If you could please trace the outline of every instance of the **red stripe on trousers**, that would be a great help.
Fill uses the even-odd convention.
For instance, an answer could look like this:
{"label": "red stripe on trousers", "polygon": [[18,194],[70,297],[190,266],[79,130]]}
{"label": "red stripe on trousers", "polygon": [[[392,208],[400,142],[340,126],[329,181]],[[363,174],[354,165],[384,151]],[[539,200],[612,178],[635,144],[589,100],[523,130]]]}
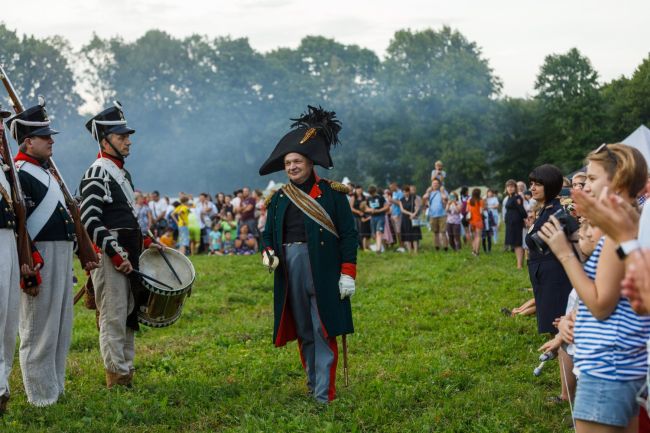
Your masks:
{"label": "red stripe on trousers", "polygon": [[334,359],[332,365],[330,369],[330,378],[328,396],[328,400],[331,401],[335,399],[336,391],[335,383],[336,379],[336,372],[338,360],[338,349],[337,344],[336,337],[328,338],[328,344],[334,355]]}

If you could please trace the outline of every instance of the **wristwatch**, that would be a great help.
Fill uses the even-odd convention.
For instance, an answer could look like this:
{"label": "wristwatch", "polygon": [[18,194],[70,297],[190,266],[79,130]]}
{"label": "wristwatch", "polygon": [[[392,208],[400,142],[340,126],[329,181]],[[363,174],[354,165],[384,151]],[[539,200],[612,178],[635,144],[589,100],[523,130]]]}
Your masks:
{"label": "wristwatch", "polygon": [[641,247],[637,239],[633,239],[628,241],[622,242],[617,249],[616,252],[618,256],[621,260],[625,260],[628,255]]}

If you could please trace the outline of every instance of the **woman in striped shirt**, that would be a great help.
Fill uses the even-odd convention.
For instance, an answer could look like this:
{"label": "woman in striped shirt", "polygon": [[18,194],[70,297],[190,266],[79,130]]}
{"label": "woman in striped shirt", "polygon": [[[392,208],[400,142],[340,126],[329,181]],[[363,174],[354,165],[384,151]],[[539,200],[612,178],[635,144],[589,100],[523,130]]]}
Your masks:
{"label": "woman in striped shirt", "polygon": [[[650,336],[650,318],[638,316],[632,309],[628,300],[621,296],[621,281],[624,275],[624,264],[617,256],[615,243],[607,237],[601,238],[596,249],[583,268],[557,219],[553,218],[540,229],[540,237],[545,241],[562,264],[580,298],[579,308],[574,333],[576,348],[574,360],[578,382],[574,410],[577,432],[632,432],[637,430],[638,405],[634,397],[643,384],[647,369],[647,355],[645,343]],[[602,146],[587,156],[587,178],[584,191],[597,198],[609,189],[616,193],[627,202],[634,203],[647,178],[647,164],[638,150],[622,144]]]}

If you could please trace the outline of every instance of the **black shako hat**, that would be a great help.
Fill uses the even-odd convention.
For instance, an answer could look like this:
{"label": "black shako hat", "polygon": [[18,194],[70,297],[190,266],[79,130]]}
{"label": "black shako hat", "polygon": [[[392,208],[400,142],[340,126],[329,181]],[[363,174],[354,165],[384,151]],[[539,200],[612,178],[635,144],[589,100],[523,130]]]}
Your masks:
{"label": "black shako hat", "polygon": [[11,112],[3,108],[1,102],[0,104],[0,118],[6,118],[10,116],[11,116]]}
{"label": "black shako hat", "polygon": [[88,130],[97,142],[101,142],[104,138],[110,134],[132,134],[136,132],[135,130],[127,126],[127,122],[124,115],[122,106],[118,101],[114,101],[113,106],[105,109],[89,120],[85,125]]}
{"label": "black shako hat", "polygon": [[[39,95],[39,104],[12,116],[6,122],[8,129],[9,127],[10,135],[21,145],[26,138],[37,136],[48,136],[60,133],[50,127],[50,122],[45,107],[45,101],[43,97]],[[5,117],[1,114],[3,110],[0,110],[0,117]]]}
{"label": "black shako hat", "polygon": [[316,165],[329,169],[334,166],[330,154],[331,147],[340,144],[338,134],[341,129],[341,122],[337,120],[335,112],[324,111],[321,107],[308,106],[308,111],[298,118],[289,120],[295,121],[291,125],[292,130],[285,135],[278,143],[267,160],[262,165],[258,171],[261,176],[284,170],[284,157],[289,153],[296,152],[308,158]]}

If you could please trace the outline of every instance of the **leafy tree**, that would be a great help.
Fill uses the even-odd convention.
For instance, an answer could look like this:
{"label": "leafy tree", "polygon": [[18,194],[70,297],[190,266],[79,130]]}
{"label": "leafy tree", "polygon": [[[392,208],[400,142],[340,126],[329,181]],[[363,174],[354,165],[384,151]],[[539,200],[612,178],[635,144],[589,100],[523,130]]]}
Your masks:
{"label": "leafy tree", "polygon": [[538,92],[535,98],[540,103],[540,136],[541,144],[537,163],[554,163],[567,173],[580,167],[586,154],[600,143],[604,137],[601,128],[603,118],[603,100],[599,92],[598,75],[587,58],[582,55],[577,49],[573,48],[566,53],[547,56],[537,77],[535,88]]}

